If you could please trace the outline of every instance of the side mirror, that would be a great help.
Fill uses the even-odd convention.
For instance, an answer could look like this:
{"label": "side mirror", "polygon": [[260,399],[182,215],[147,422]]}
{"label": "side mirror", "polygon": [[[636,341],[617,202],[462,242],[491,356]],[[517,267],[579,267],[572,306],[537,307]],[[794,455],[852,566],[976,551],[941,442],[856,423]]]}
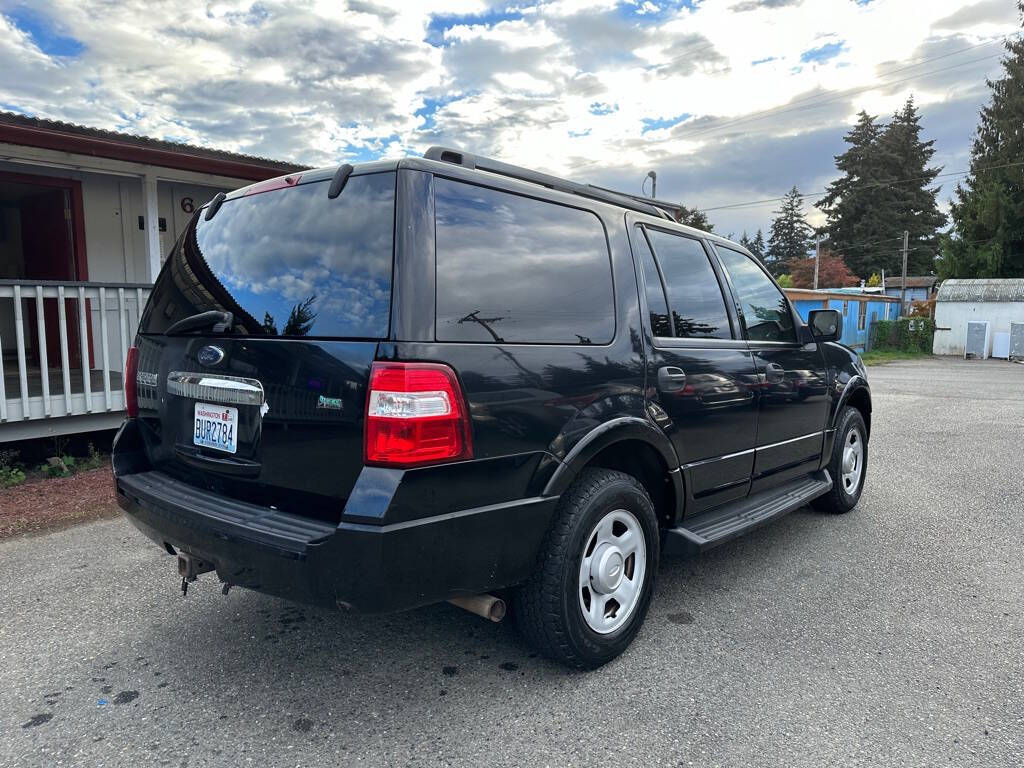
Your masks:
{"label": "side mirror", "polygon": [[809,313],[808,324],[816,340],[821,342],[838,341],[842,335],[842,315],[836,310],[814,310]]}

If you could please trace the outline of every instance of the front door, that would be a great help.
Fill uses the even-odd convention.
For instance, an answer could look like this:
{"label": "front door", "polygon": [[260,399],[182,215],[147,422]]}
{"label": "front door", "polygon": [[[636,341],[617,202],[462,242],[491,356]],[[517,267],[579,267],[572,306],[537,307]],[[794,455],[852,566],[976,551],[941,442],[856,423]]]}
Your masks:
{"label": "front door", "polygon": [[648,345],[647,370],[650,414],[672,440],[683,469],[687,496],[686,513],[699,512],[747,495],[753,466],[757,408],[757,378],[751,353],[739,334],[738,317],[728,309],[722,289],[720,269],[714,265],[701,240],[653,225],[635,226],[632,230],[633,249],[639,265]]}
{"label": "front door", "polygon": [[754,465],[751,492],[769,488],[816,469],[820,461],[829,403],[827,373],[823,353],[817,343],[800,344],[795,313],[788,300],[760,265],[751,256],[716,244],[715,248],[724,265],[739,308],[747,340],[754,359],[761,389]]}

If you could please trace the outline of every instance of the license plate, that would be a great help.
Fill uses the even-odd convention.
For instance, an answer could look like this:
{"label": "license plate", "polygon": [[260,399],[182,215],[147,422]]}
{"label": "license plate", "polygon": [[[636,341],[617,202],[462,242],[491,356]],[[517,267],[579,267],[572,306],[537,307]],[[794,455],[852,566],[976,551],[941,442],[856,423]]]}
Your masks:
{"label": "license plate", "polygon": [[194,409],[194,424],[193,441],[195,445],[235,454],[237,449],[238,408],[229,407],[197,402]]}

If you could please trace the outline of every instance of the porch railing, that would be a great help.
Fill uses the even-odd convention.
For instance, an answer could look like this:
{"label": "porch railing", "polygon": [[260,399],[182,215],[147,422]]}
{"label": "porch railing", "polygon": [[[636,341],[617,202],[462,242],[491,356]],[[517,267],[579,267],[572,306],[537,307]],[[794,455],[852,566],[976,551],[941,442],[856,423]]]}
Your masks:
{"label": "porch railing", "polygon": [[141,311],[150,292],[148,284],[11,280],[0,280],[0,424],[30,420],[103,413],[116,414],[124,409],[124,368],[127,350],[136,332]]}

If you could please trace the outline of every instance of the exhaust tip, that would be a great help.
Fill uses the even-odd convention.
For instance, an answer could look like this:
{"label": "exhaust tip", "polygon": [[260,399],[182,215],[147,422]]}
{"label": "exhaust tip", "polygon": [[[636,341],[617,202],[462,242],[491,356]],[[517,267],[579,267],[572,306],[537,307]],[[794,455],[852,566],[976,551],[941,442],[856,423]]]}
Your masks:
{"label": "exhaust tip", "polygon": [[500,598],[487,594],[452,598],[447,602],[496,623],[500,622],[506,617],[507,609],[505,601]]}

